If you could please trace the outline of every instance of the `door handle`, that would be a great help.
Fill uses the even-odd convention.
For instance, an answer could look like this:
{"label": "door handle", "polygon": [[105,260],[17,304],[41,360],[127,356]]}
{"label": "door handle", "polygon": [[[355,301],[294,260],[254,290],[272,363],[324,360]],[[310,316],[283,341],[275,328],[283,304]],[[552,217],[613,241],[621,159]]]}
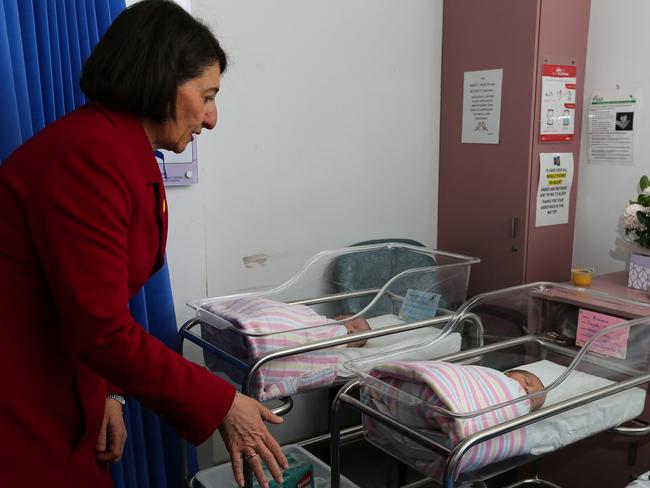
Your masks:
{"label": "door handle", "polygon": [[511,238],[515,238],[516,237],[517,227],[517,217],[512,217],[510,223],[510,236]]}

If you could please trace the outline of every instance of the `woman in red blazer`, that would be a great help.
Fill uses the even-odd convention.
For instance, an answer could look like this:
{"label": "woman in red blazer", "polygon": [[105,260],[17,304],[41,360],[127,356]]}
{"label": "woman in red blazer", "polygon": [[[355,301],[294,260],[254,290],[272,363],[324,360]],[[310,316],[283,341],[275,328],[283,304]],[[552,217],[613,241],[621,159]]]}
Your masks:
{"label": "woman in red blazer", "polygon": [[106,462],[119,460],[126,437],[118,393],[132,395],[160,414],[193,443],[201,443],[219,428],[231,456],[236,479],[242,486],[241,457],[246,456],[261,484],[267,486],[261,467],[261,457],[279,482],[286,461],[279,446],[268,431],[263,421],[278,423],[282,420],[252,399],[236,394],[232,386],[198,365],[192,364],[146,333],[129,312],[128,301],[163,263],[167,230],[167,206],[162,179],[152,151],[159,148],[181,152],[196,133],[215,127],[217,116],[215,98],[227,58],[210,30],[172,2],[145,0],[126,10],[116,19],[84,65],[81,86],[91,103],[60,119],[19,147],[0,168],[0,295],[1,325],[0,366],[0,486],[108,487],[112,485]]}

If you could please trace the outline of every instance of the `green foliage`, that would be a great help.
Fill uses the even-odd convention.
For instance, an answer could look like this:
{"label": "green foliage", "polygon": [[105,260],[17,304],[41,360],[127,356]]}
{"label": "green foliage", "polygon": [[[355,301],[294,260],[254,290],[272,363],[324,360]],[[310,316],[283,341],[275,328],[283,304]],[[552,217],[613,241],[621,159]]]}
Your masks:
{"label": "green foliage", "polygon": [[645,191],[649,186],[650,188],[650,179],[645,175],[643,175],[640,180],[640,185],[641,191]]}

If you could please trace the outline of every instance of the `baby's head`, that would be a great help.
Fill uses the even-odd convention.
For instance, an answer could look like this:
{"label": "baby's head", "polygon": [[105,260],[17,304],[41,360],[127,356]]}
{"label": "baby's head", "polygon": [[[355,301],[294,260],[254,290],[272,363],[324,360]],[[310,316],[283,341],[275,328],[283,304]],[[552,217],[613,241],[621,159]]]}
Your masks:
{"label": "baby's head", "polygon": [[[544,386],[540,379],[533,373],[523,370],[514,369],[505,372],[506,375],[518,382],[527,394],[534,393],[543,390]],[[543,404],[546,397],[545,395],[541,395],[532,399],[533,404],[531,410],[538,410]]]}
{"label": "baby's head", "polygon": [[[343,323],[346,329],[348,334],[354,334],[359,332],[363,332],[371,330],[369,325],[367,321],[362,317],[357,318]],[[368,339],[363,339],[365,340],[354,341],[346,344],[347,347],[361,347],[365,345]],[[345,315],[336,316],[336,320],[343,320],[348,317],[352,316],[352,314],[345,314]]]}

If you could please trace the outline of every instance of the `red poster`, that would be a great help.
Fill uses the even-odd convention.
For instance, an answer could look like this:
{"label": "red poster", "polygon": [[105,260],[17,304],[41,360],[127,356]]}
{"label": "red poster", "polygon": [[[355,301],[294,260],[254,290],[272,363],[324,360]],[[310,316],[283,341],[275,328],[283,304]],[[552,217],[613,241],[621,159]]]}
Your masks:
{"label": "red poster", "polygon": [[570,142],[574,140],[574,125],[576,102],[576,79],[577,71],[575,66],[548,64],[544,64],[543,69],[540,115],[540,127],[539,142]]}

